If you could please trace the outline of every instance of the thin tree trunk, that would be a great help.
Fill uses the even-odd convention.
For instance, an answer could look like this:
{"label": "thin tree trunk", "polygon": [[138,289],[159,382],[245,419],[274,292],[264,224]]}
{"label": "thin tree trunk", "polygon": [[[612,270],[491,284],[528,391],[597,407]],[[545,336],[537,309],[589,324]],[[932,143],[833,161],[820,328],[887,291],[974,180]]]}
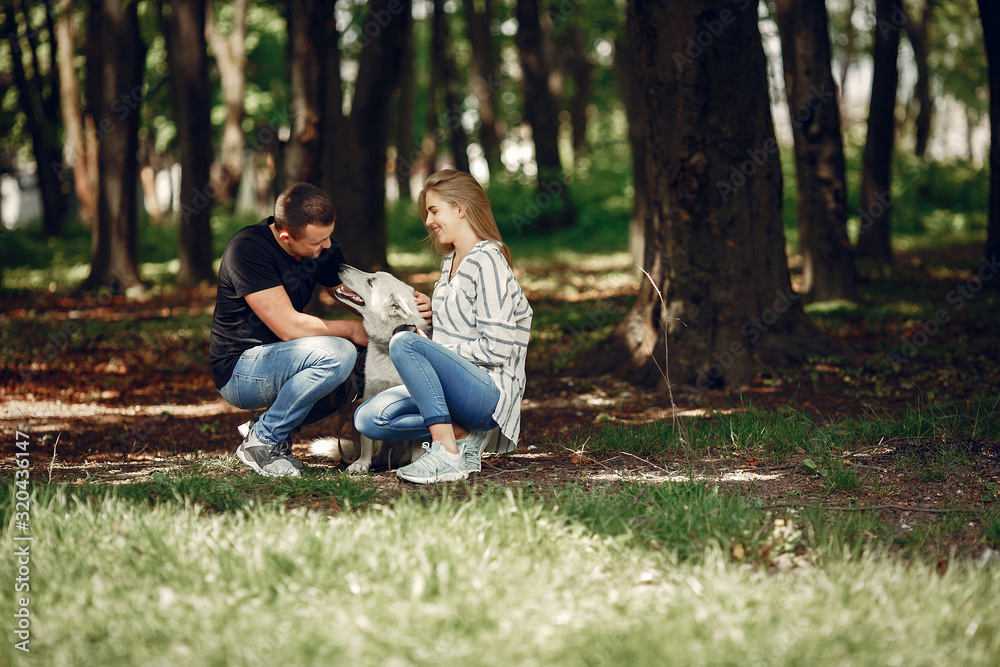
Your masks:
{"label": "thin tree trunk", "polygon": [[[537,168],[538,193],[536,197],[540,211],[536,218],[530,221],[535,229],[542,232],[573,225],[575,215],[562,169],[558,148],[559,122],[558,118],[559,106],[549,87],[550,67],[545,55],[538,0],[517,0],[516,11],[518,26],[516,38],[523,78],[524,106],[524,118],[531,127]],[[542,202],[551,202],[546,206],[541,206]],[[516,223],[520,227],[525,223]]]}
{"label": "thin tree trunk", "polygon": [[[5,6],[15,81],[20,101],[20,106],[24,113],[37,167],[36,171],[42,199],[43,229],[48,237],[61,236],[65,202],[61,191],[58,166],[62,164],[54,141],[50,135],[58,125],[58,106],[53,117],[48,117],[52,109],[51,95],[57,94],[59,84],[57,67],[51,62],[48,76],[52,81],[48,99],[44,93],[42,82],[43,76],[39,64],[33,28],[29,19],[23,0],[17,0]],[[26,45],[28,49],[27,55],[32,68],[32,74],[29,79],[25,66],[23,49]],[[25,25],[25,35],[18,35],[18,23]],[[52,41],[56,40],[54,31],[50,33]]]}
{"label": "thin tree trunk", "polygon": [[141,42],[136,3],[128,0],[94,0],[90,5],[87,41],[88,98],[103,137],[98,147],[98,215],[92,238],[91,272],[80,289],[107,287],[116,292],[132,287],[142,287],[138,269],[137,203],[137,157],[140,96],[145,58],[145,45]]}
{"label": "thin tree trunk", "polygon": [[179,226],[179,253],[180,267],[177,278],[181,284],[190,284],[215,281],[210,220],[214,192],[211,186],[210,173],[213,159],[210,92],[208,84],[207,47],[205,34],[206,0],[160,0],[160,15],[165,39],[176,120],[181,168],[181,222]]}
{"label": "thin tree trunk", "polygon": [[632,157],[633,207],[629,223],[629,249],[636,266],[644,266],[645,227],[647,198],[646,151],[646,141],[645,134],[647,122],[644,116],[635,63],[635,56],[625,34],[615,40],[615,71],[629,126],[628,134]]}
{"label": "thin tree trunk", "polygon": [[843,60],[841,61],[840,78],[840,84],[838,92],[838,106],[846,84],[846,78],[853,60],[853,54],[856,37],[855,31],[852,20],[856,9],[856,0],[849,0],[847,12],[847,20]]}
{"label": "thin tree trunk", "polygon": [[331,11],[325,0],[288,0],[289,63],[292,126],[290,139],[284,151],[284,169],[286,186],[296,182],[307,182],[317,185],[321,182],[320,171],[321,129],[320,96],[323,83],[320,77],[320,67],[324,19]]}
{"label": "thin tree trunk", "polygon": [[398,84],[397,125],[396,137],[397,155],[395,172],[400,199],[412,200],[410,181],[415,163],[418,159],[419,153],[414,144],[413,133],[414,109],[416,90],[414,35],[413,22],[408,21],[403,38],[403,50]]}
{"label": "thin tree trunk", "polygon": [[775,4],[782,49],[786,94],[793,131],[798,199],[797,214],[804,263],[802,291],[818,301],[842,299],[854,300],[856,296],[854,258],[846,227],[846,169],[835,83],[831,69],[827,13],[824,0],[777,0]]}
{"label": "thin tree trunk", "polygon": [[495,41],[490,34],[490,23],[492,19],[492,0],[484,0],[482,4],[483,8],[481,12],[476,9],[476,0],[464,0],[466,18],[473,55],[473,89],[477,98],[480,121],[479,138],[492,177],[504,168],[501,161],[500,140],[501,135],[496,100],[496,93],[500,86],[501,79],[497,64]]}
{"label": "thin tree trunk", "polygon": [[[791,287],[781,223],[782,189],[781,167],[771,118],[765,60],[755,12],[735,11],[727,0],[672,3],[628,1],[627,22],[647,124],[648,176],[645,269],[635,304],[610,340],[593,353],[591,370],[629,372],[639,382],[663,381],[650,359],[657,357],[662,368],[664,344],[656,342],[665,328],[669,343],[669,369],[671,383],[690,383],[699,389],[750,383],[760,362],[778,366],[798,361],[822,344]],[[686,54],[691,38],[706,29],[706,22],[724,34],[680,68],[674,54]],[[718,184],[727,182],[739,191],[723,198]]]}
{"label": "thin tree trunk", "polygon": [[988,212],[988,230],[983,263],[991,263],[994,268],[993,279],[988,283],[995,289],[1000,289],[1000,280],[996,279],[995,266],[1000,257],[1000,98],[1000,21],[1000,6],[993,0],[978,0],[985,41],[989,72],[990,96],[990,117],[991,139],[989,158],[990,180],[990,190]]}
{"label": "thin tree trunk", "polygon": [[876,0],[876,25],[874,30],[873,77],[868,117],[866,142],[863,154],[862,181],[859,202],[860,233],[855,250],[858,257],[873,261],[877,265],[887,265],[893,262],[891,243],[891,164],[896,131],[895,110],[898,81],[898,67],[897,62],[900,39],[900,29],[905,20],[905,8],[895,0]]}
{"label": "thin tree trunk", "polygon": [[206,38],[212,49],[219,70],[223,103],[226,109],[226,115],[223,125],[221,148],[221,158],[215,188],[218,200],[225,202],[235,200],[242,177],[244,160],[245,142],[242,126],[246,62],[245,44],[246,34],[246,17],[249,0],[233,0],[234,14],[233,25],[228,35],[224,36],[218,31],[214,19],[213,3],[209,2],[206,11]]}
{"label": "thin tree trunk", "polygon": [[912,104],[917,107],[915,121],[915,155],[921,158],[925,156],[931,127],[933,105],[930,88],[930,74],[928,61],[929,41],[933,0],[924,0],[919,24],[908,16],[905,24],[908,38],[913,49],[918,78],[916,82]]}
{"label": "thin tree trunk", "polygon": [[427,89],[427,98],[425,110],[425,122],[424,133],[421,144],[425,176],[434,173],[437,169],[438,158],[437,154],[439,139],[443,134],[439,125],[439,92],[444,82],[443,64],[440,58],[435,57],[438,50],[437,45],[441,39],[440,32],[440,24],[433,20],[432,13],[429,73],[429,83]]}
{"label": "thin tree trunk", "polygon": [[463,109],[463,95],[452,50],[447,16],[444,10],[444,0],[434,0],[433,18],[434,24],[433,58],[441,62],[442,83],[444,91],[445,111],[441,119],[451,139],[454,167],[460,171],[469,172],[468,146],[467,134],[461,122]]}
{"label": "thin tree trunk", "polygon": [[74,19],[75,8],[73,0],[60,0],[59,12],[55,27],[58,38],[58,51],[57,64],[60,70],[61,104],[62,118],[66,133],[64,152],[67,167],[72,169],[75,190],[78,203],[77,217],[85,229],[90,229],[96,219],[97,194],[96,187],[97,136],[92,114],[88,112],[85,117],[82,111],[78,73],[74,63],[76,51],[76,33]]}
{"label": "thin tree trunk", "polygon": [[572,142],[575,159],[586,153],[586,131],[588,119],[588,107],[590,103],[593,86],[593,73],[595,68],[588,58],[583,32],[578,25],[568,25],[564,32],[564,40],[563,57],[568,66],[567,70],[573,83],[573,90],[569,105],[572,130]]}

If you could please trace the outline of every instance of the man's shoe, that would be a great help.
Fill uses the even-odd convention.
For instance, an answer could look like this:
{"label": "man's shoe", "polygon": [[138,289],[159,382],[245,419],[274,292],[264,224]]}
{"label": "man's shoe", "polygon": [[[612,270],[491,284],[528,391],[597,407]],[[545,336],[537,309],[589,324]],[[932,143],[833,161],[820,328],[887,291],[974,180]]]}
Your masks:
{"label": "man's shoe", "polygon": [[456,457],[448,453],[437,440],[430,444],[424,442],[423,447],[426,451],[418,460],[397,470],[397,476],[404,480],[420,484],[454,481],[467,478],[470,471],[467,467],[463,447],[459,444],[459,453]]}
{"label": "man's shoe", "polygon": [[471,472],[481,472],[481,459],[482,453],[489,435],[491,431],[470,431],[469,435],[463,439],[458,441],[460,448],[464,445],[464,456],[466,461],[465,468]]}
{"label": "man's shoe", "polygon": [[287,442],[268,445],[258,441],[251,431],[238,448],[236,453],[238,458],[249,467],[264,476],[275,477],[297,477],[302,475],[298,470],[281,452],[286,445],[290,456],[290,446]]}
{"label": "man's shoe", "polygon": [[[304,469],[305,465],[299,460],[293,457],[291,451],[291,444],[289,440],[275,445],[277,453],[285,458],[298,470]],[[256,416],[237,427],[238,432],[246,439],[254,426],[260,418],[260,416]]]}

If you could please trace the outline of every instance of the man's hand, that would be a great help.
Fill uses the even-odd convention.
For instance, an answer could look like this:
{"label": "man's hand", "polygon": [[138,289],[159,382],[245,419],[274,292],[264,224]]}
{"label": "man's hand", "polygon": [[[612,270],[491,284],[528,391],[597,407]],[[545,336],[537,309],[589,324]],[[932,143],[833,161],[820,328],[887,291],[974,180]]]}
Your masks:
{"label": "man's hand", "polygon": [[414,296],[417,302],[418,312],[425,320],[429,326],[433,326],[433,317],[432,312],[431,299],[425,294],[414,289]]}
{"label": "man's hand", "polygon": [[362,320],[345,320],[338,322],[342,325],[346,326],[346,330],[341,335],[357,345],[366,346],[369,344],[369,337],[363,326]]}

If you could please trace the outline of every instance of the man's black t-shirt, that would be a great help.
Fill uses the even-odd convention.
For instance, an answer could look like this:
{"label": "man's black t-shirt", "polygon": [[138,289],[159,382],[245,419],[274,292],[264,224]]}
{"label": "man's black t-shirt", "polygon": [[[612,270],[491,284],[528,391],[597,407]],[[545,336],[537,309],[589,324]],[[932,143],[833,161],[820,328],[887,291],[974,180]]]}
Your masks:
{"label": "man's black t-shirt", "polygon": [[341,284],[338,275],[345,258],[335,241],[315,259],[307,258],[299,261],[284,251],[269,229],[272,217],[238,231],[228,243],[222,257],[218,279],[218,290],[210,337],[210,363],[213,381],[218,389],[228,384],[238,359],[246,349],[281,341],[260,319],[245,302],[245,295],[283,285],[296,311],[302,312],[311,299],[316,284],[331,287]]}

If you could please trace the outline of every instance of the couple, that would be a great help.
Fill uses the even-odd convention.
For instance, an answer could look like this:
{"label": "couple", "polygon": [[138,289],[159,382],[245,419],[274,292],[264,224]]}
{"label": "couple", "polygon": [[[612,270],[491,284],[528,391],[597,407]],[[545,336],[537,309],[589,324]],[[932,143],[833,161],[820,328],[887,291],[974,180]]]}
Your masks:
{"label": "couple", "polygon": [[[520,404],[525,384],[524,362],[533,312],[513,274],[509,249],[503,244],[487,198],[477,180],[462,171],[442,170],[428,177],[417,203],[432,246],[445,259],[431,299],[415,291],[420,314],[432,324],[432,338],[406,330],[393,335],[389,354],[404,383],[370,398],[355,412],[355,427],[373,440],[431,439],[420,459],[396,471],[400,478],[420,484],[463,479],[480,469],[480,457],[489,432],[498,428],[513,449],[520,430]],[[245,438],[236,452],[242,462],[265,476],[299,476],[303,464],[292,456],[290,436],[303,426],[320,420],[355,398],[345,385],[368,338],[360,319],[329,321],[303,313],[317,283],[333,295],[345,257],[332,237],[337,215],[328,197],[316,187],[299,182],[278,195],[273,216],[234,234],[222,256],[210,342],[210,363],[214,383],[226,401],[240,409],[268,408],[259,417],[239,427]]]}

